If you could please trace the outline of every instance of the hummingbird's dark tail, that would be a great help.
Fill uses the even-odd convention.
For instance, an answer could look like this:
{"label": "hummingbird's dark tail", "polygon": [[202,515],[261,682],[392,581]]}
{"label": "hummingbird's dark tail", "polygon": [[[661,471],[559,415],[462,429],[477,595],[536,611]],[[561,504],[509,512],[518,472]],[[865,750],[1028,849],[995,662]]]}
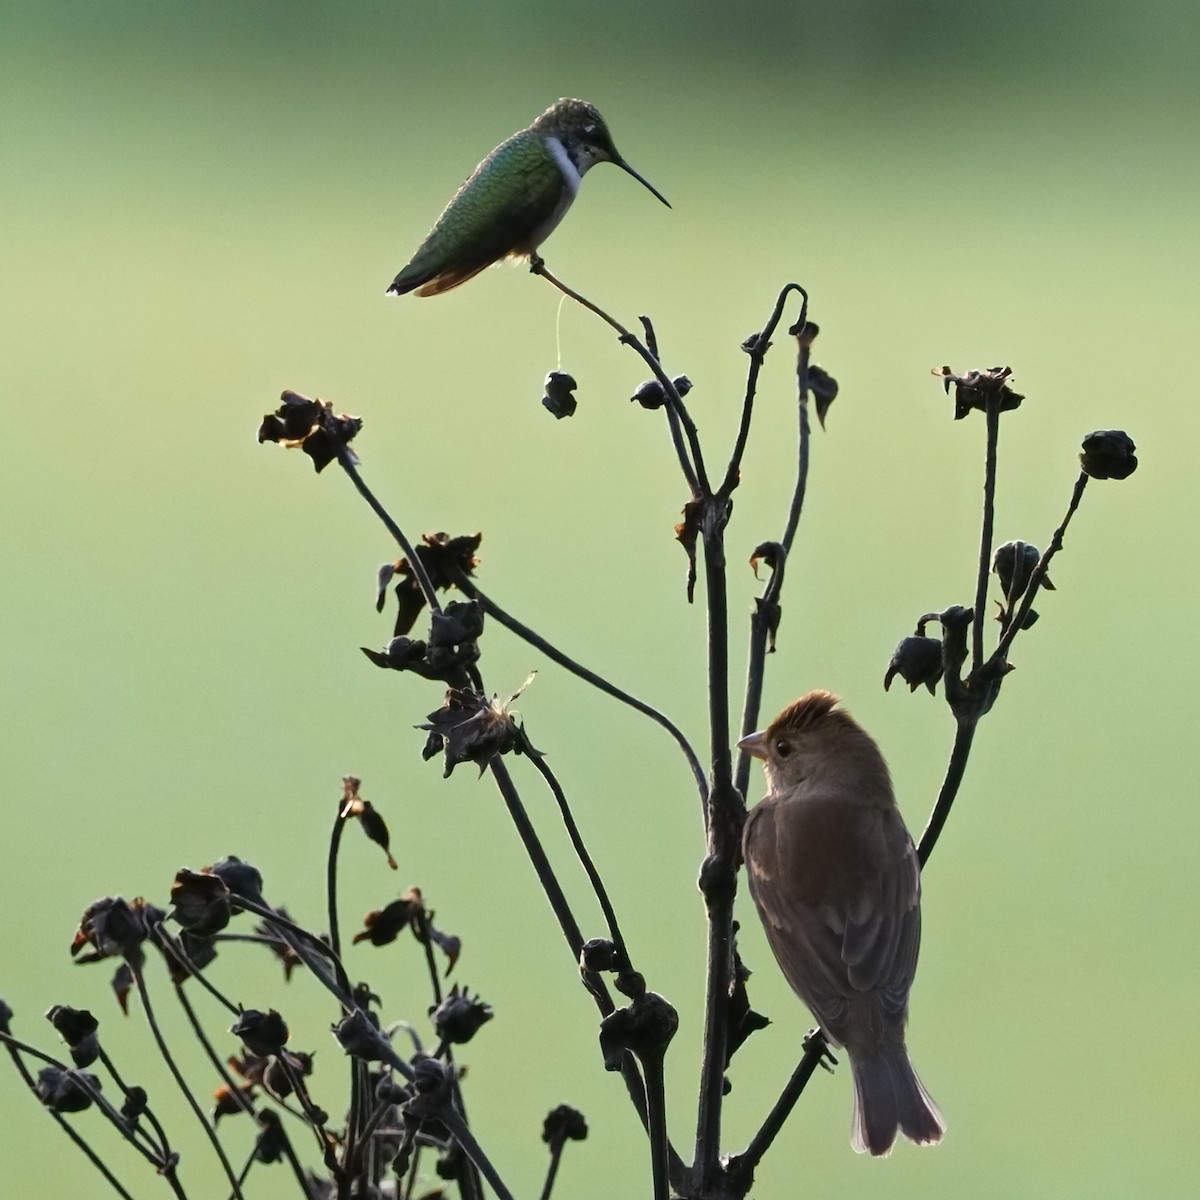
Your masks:
{"label": "hummingbird's dark tail", "polygon": [[870,1057],[850,1057],[855,1091],[854,1119],[851,1143],[856,1152],[868,1151],[876,1157],[890,1154],[898,1130],[916,1144],[934,1144],[941,1140],[946,1128],[941,1113],[915,1073],[902,1042],[879,1047]]}

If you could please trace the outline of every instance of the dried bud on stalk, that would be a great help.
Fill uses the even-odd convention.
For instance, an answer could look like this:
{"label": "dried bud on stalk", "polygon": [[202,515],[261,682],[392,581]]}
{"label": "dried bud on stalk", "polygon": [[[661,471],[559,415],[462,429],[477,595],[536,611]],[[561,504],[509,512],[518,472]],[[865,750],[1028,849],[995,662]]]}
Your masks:
{"label": "dried bud on stalk", "polygon": [[87,1067],[99,1056],[98,1021],[90,1011],[77,1009],[67,1006],[55,1005],[45,1015],[68,1046],[76,1067]]}
{"label": "dried bud on stalk", "polygon": [[944,667],[942,642],[938,639],[915,635],[903,639],[895,649],[884,679],[885,691],[890,689],[891,682],[898,675],[908,684],[912,692],[924,684],[932,695],[942,675]]}
{"label": "dried bud on stalk", "polygon": [[272,1009],[265,1013],[252,1009],[244,1010],[229,1031],[240,1038],[244,1046],[250,1053],[263,1057],[279,1053],[290,1037],[288,1027],[278,1012]]}
{"label": "dried bud on stalk", "polygon": [[1095,431],[1083,440],[1080,460],[1083,471],[1092,478],[1124,480],[1136,470],[1138,461],[1134,452],[1136,447],[1132,440],[1124,431],[1116,430]]}
{"label": "dried bud on stalk", "polygon": [[85,1111],[93,1103],[91,1092],[98,1092],[101,1087],[100,1080],[95,1076],[78,1070],[66,1070],[53,1066],[47,1066],[38,1072],[35,1090],[38,1097],[46,1107],[60,1114]]}
{"label": "dried bud on stalk", "polygon": [[430,1006],[429,1013],[433,1025],[440,1039],[446,1043],[462,1044],[470,1041],[482,1026],[493,1018],[494,1013],[491,1007],[477,996],[469,997],[466,985],[460,987],[456,984],[437,1006]]}
{"label": "dried bud on stalk", "polygon": [[577,400],[573,393],[578,385],[574,377],[564,372],[552,371],[547,375],[543,388],[542,405],[557,419],[573,416],[577,408]]}

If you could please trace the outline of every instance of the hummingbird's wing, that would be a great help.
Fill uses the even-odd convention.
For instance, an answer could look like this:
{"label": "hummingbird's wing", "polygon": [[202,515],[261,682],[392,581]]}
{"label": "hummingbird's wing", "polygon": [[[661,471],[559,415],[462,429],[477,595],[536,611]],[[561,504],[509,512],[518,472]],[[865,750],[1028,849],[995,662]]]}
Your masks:
{"label": "hummingbird's wing", "polygon": [[392,295],[414,291],[421,296],[437,295],[460,285],[496,261],[512,255],[526,255],[536,251],[540,231],[552,222],[557,210],[571,201],[556,163],[547,162],[540,143],[535,145],[524,131],[494,149],[455,194],[408,265],[396,277],[388,291]]}

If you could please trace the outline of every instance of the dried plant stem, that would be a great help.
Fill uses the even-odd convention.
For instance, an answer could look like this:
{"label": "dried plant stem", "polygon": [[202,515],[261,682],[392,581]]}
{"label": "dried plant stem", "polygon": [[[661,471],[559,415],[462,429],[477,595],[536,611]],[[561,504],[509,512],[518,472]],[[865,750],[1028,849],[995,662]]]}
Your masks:
{"label": "dried plant stem", "polygon": [[[682,425],[686,441],[686,452],[679,455],[681,468],[694,497],[712,495],[712,490],[707,475],[697,429],[674,383],[666,373],[656,352],[652,353],[645,343],[598,306],[565,284],[548,271],[540,258],[535,258],[531,265],[531,271],[543,277],[561,292],[595,314],[617,332],[620,342],[633,348],[645,362],[664,389],[668,409]],[[677,449],[682,451],[684,447],[677,441]]]}
{"label": "dried plant stem", "polygon": [[550,1200],[551,1195],[565,1145],[565,1139],[560,1138],[554,1140],[550,1148],[550,1159],[545,1180],[539,1200]]}
{"label": "dried plant stem", "polygon": [[818,1027],[805,1038],[804,1051],[793,1073],[778,1099],[744,1152],[731,1158],[728,1165],[729,1173],[744,1182],[745,1191],[749,1188],[758,1165],[780,1131],[818,1066],[830,1056],[824,1033]]}
{"label": "dried plant stem", "polygon": [[615,699],[648,717],[666,731],[680,748],[691,771],[701,798],[702,806],[707,802],[708,783],[697,755],[683,732],[668,718],[656,709],[621,689],[567,655],[540,635],[504,610],[477,586],[473,580],[456,567],[450,567],[455,584],[464,594],[478,602],[486,614],[568,671]]}
{"label": "dried plant stem", "polygon": [[1013,640],[1022,627],[1032,607],[1034,600],[1046,577],[1052,559],[1062,547],[1066,529],[1079,505],[1090,477],[1082,470],[1075,483],[1066,513],[1053,535],[1050,543],[1040,557],[1031,575],[1020,607],[1010,622],[993,655],[992,662],[998,665],[1003,664]]}
{"label": "dried plant stem", "polygon": [[917,851],[918,861],[923,868],[936,845],[962,781],[978,721],[978,716],[963,715],[957,718],[955,739],[943,782],[933,810],[921,838]]}
{"label": "dried plant stem", "polygon": [[727,513],[723,504],[718,512],[710,507],[702,519],[708,626],[708,687],[712,771],[706,857],[699,876],[708,919],[704,1022],[694,1165],[702,1187],[714,1176],[719,1166],[722,1104],[727,1053],[731,982],[733,977],[733,913],[741,827],[744,816],[744,801],[732,785],[732,758],[729,740],[730,718],[728,692],[728,616],[723,528]]}
{"label": "dried plant stem", "polygon": [[559,780],[541,755],[533,754],[528,756],[535,769],[542,775],[555,798],[572,845],[588,878],[605,919],[612,940],[617,949],[623,968],[632,968],[632,962],[613,907],[606,888],[584,843]]}
{"label": "dried plant stem", "polygon": [[231,1185],[234,1200],[244,1200],[236,1175],[212,1125],[198,1103],[168,1047],[157,1022],[142,967],[126,959],[141,1001],[146,1019],[159,1052],[177,1085],[209,1141]]}
{"label": "dried plant stem", "polygon": [[338,462],[357,490],[375,513],[404,552],[414,579],[416,579],[427,604],[433,612],[441,612],[441,605],[431,580],[413,545],[364,481],[358,469],[355,457],[343,443],[334,438]]}
{"label": "dried plant stem", "polygon": [[984,665],[984,631],[986,627],[988,582],[991,570],[992,546],[994,534],[994,511],[1000,407],[1000,396],[988,397],[986,404],[986,438],[984,495],[979,557],[973,614],[971,673],[977,675]]}
{"label": "dried plant stem", "polygon": [[647,1055],[641,1059],[643,1077],[645,1081],[649,1126],[648,1130],[651,1161],[652,1193],[654,1200],[670,1200],[670,1160],[666,1118],[666,1100],[663,1055]]}
{"label": "dried plant stem", "polygon": [[758,385],[758,378],[772,337],[782,316],[786,301],[790,293],[797,292],[803,297],[802,313],[797,324],[803,324],[807,310],[808,297],[806,292],[799,284],[789,283],[780,291],[769,319],[760,333],[746,342],[744,346],[750,357],[750,361],[741,417],[733,451],[718,495],[729,497],[738,485],[741,465],[749,435]]}
{"label": "dried plant stem", "polygon": [[500,1200],[513,1200],[512,1195],[482,1148],[459,1113],[452,1106],[448,1105],[439,1112],[440,1118],[460,1145],[468,1158],[480,1172],[495,1192]]}
{"label": "dried plant stem", "polygon": [[[43,1106],[57,1124],[117,1194],[127,1200],[134,1199],[99,1156],[63,1115],[52,1108]],[[0,1031],[0,1041],[5,1045],[17,1071],[32,1094],[37,1095],[37,1085],[20,1055],[26,1054],[64,1069],[65,1065],[7,1033]]]}
{"label": "dried plant stem", "polygon": [[330,947],[335,957],[340,958],[341,950],[337,898],[337,867],[339,850],[346,822],[348,818],[344,811],[345,805],[340,805],[331,831],[330,842],[327,859],[326,884]]}

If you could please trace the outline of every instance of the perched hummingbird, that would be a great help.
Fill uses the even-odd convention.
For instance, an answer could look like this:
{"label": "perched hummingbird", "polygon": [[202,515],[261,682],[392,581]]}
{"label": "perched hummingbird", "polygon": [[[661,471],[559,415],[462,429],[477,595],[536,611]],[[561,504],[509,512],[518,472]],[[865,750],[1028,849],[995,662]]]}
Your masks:
{"label": "perched hummingbird", "polygon": [[419,297],[440,294],[462,284],[493,263],[507,257],[537,258],[538,247],[558,225],[574,198],[584,174],[597,162],[612,162],[634,177],[670,208],[665,198],[621,157],[599,112],[590,103],[563,97],[527,126],[499,145],[480,164],[454,195],[414,256],[392,282],[387,294],[401,295],[415,290]]}

